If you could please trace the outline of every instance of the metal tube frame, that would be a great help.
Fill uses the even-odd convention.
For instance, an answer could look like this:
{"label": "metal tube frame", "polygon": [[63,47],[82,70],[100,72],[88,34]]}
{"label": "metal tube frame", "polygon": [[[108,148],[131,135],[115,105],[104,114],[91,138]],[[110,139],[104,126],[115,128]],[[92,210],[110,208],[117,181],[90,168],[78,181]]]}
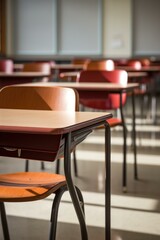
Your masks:
{"label": "metal tube frame", "polygon": [[133,127],[132,131],[133,133],[133,143],[134,159],[134,177],[137,181],[138,177],[138,173],[137,164],[137,153],[136,138],[136,129],[135,114],[135,95],[133,90],[131,95],[132,103],[132,114],[133,118],[131,119],[133,119],[132,123]]}
{"label": "metal tube frame", "polygon": [[124,141],[123,148],[123,181],[122,179],[123,192],[126,192],[127,190],[127,159],[126,161],[127,157],[127,140],[126,142],[127,138],[127,130],[125,122],[124,114],[123,113],[122,98],[122,91],[120,94],[120,111],[122,123],[123,131],[123,137]]}
{"label": "metal tube frame", "polygon": [[105,238],[106,240],[110,240],[111,238],[111,232],[110,221],[111,215],[110,217],[111,197],[111,191],[110,187],[111,183],[110,172],[110,136],[110,127],[106,120],[97,124],[94,124],[86,128],[79,130],[76,131],[72,133],[71,132],[66,134],[65,137],[64,158],[64,170],[66,178],[68,189],[78,218],[80,226],[82,240],[88,240],[88,236],[83,209],[80,203],[80,200],[73,182],[71,174],[71,150],[70,152],[71,144],[71,139],[72,135],[82,133],[88,129],[94,129],[98,126],[103,125],[105,126],[105,169],[106,173],[105,188]]}

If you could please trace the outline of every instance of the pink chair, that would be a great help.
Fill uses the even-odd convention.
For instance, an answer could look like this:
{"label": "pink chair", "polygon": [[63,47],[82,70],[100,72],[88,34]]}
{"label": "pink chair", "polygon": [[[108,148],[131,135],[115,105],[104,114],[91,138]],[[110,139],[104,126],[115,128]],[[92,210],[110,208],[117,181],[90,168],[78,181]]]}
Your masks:
{"label": "pink chair", "polygon": [[12,73],[14,68],[14,64],[12,60],[8,59],[3,59],[1,60],[0,61],[0,72],[11,73]]}

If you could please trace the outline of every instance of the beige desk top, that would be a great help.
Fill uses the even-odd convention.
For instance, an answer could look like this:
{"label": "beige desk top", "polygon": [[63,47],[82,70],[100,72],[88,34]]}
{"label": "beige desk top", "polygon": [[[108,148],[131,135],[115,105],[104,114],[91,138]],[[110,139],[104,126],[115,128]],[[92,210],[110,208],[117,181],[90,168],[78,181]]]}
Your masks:
{"label": "beige desk top", "polygon": [[68,87],[77,89],[79,92],[80,90],[87,91],[100,91],[114,92],[129,91],[134,89],[135,88],[139,87],[139,84],[135,83],[128,83],[128,84],[123,86],[119,84],[113,83],[86,83],[68,82],[37,82],[33,83],[19,84],[17,85],[24,86],[44,86],[42,87],[49,86],[53,86]]}
{"label": "beige desk top", "polygon": [[64,111],[64,112],[57,111],[23,110],[4,109],[0,109],[0,132],[6,131],[13,132],[31,132],[35,133],[40,132],[38,133],[57,134],[62,134],[71,131],[79,129],[83,127],[88,126],[97,122],[105,121],[107,119],[112,117],[111,113],[93,112],[68,112]]}
{"label": "beige desk top", "polygon": [[47,74],[39,72],[20,72],[6,73],[0,72],[0,78],[12,78],[13,76],[13,78],[17,77],[15,78],[24,77],[26,78],[29,77],[27,78],[32,77],[36,77],[34,78],[41,77],[45,77],[50,75],[48,74]]}

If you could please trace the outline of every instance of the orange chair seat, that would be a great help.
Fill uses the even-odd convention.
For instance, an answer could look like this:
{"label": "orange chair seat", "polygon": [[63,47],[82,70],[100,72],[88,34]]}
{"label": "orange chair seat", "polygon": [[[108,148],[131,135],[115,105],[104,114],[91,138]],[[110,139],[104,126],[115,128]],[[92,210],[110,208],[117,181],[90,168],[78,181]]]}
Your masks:
{"label": "orange chair seat", "polygon": [[107,122],[109,123],[110,127],[114,127],[122,124],[122,120],[119,118],[110,118],[112,119],[108,119]]}
{"label": "orange chair seat", "polygon": [[[107,121],[111,128],[112,127],[118,126],[122,124],[122,120],[119,118],[110,118],[112,119],[108,119]],[[104,128],[104,125],[100,126],[96,129],[100,129]]]}
{"label": "orange chair seat", "polygon": [[61,175],[44,172],[17,172],[19,173],[0,174],[0,201],[5,202],[17,202],[32,201],[42,199],[45,197],[49,196],[50,194],[55,192],[60,187],[66,184],[65,176]]}

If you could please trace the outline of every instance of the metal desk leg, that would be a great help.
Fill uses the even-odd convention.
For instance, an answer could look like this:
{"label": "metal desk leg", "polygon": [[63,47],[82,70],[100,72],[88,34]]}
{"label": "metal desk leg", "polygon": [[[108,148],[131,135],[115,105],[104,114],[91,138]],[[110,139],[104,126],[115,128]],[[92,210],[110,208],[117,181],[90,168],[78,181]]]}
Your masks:
{"label": "metal desk leg", "polygon": [[134,178],[137,179],[138,179],[138,175],[137,164],[137,153],[136,138],[136,128],[135,113],[135,98],[134,91],[132,91],[132,103],[133,119],[133,131],[132,129],[133,133],[133,142],[134,158]]}
{"label": "metal desk leg", "polygon": [[86,225],[84,215],[82,208],[80,204],[79,198],[73,183],[71,173],[71,155],[70,151],[71,139],[71,133],[67,133],[65,137],[65,141],[64,158],[64,169],[67,183],[70,194],[75,210],[77,214],[78,219],[80,224],[81,234],[82,240],[88,240],[88,237]]}
{"label": "metal desk leg", "polygon": [[120,110],[122,123],[123,131],[123,142],[124,140],[123,147],[123,178],[122,182],[123,192],[127,192],[127,130],[124,116],[123,112],[122,99],[122,93],[120,93]]}
{"label": "metal desk leg", "polygon": [[110,153],[111,149],[110,142],[111,138],[110,129],[109,123],[108,125],[106,121],[105,128],[105,168],[106,172],[105,189],[105,240],[110,240],[111,238],[111,213],[110,215],[111,209],[111,164]]}

